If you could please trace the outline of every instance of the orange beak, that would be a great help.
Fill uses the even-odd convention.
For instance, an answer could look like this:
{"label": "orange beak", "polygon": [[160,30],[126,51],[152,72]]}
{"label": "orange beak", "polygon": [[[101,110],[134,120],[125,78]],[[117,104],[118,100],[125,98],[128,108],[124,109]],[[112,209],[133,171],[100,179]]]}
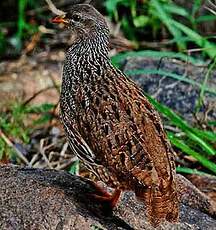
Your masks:
{"label": "orange beak", "polygon": [[56,23],[61,24],[59,23],[68,24],[69,23],[68,19],[64,16],[66,15],[62,15],[54,17],[51,21],[52,23]]}

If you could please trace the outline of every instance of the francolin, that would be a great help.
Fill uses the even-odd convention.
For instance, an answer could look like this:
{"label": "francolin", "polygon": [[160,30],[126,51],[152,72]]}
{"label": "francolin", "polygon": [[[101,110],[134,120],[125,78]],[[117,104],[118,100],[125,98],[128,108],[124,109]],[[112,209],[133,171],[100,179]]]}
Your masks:
{"label": "francolin", "polygon": [[98,179],[116,190],[111,194],[106,193],[100,198],[110,202],[111,207],[115,206],[122,190],[133,190],[137,198],[145,203],[149,221],[154,226],[165,220],[175,223],[178,219],[178,201],[176,187],[176,177],[173,151],[166,137],[159,115],[143,94],[141,89],[118,69],[113,66],[108,55],[109,29],[103,16],[93,7],[87,4],[76,4],[64,15],[55,17],[52,21],[56,23],[63,23],[75,37],[72,45],[67,51],[64,63],[60,102],[61,118],[71,149],[91,172],[95,174]]}

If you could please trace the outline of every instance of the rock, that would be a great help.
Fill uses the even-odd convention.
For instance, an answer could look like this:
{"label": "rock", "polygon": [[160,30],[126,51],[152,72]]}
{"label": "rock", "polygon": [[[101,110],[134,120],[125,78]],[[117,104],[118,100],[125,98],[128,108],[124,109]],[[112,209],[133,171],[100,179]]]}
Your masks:
{"label": "rock", "polygon": [[216,178],[215,176],[207,175],[199,175],[191,174],[193,175],[188,174],[187,177],[197,188],[204,193],[209,197],[215,202],[216,202]]}
{"label": "rock", "polygon": [[[17,101],[24,102],[32,97],[31,103],[34,104],[51,103],[56,104],[59,99],[59,95],[58,88],[60,84],[61,76],[61,63],[62,59],[61,54],[63,52],[52,52],[50,56],[47,53],[44,58],[43,53],[31,58],[24,56],[18,60],[2,62],[0,65],[0,98],[4,98],[4,100],[0,100],[0,110],[7,109],[10,104]],[[58,60],[52,59],[54,58]]]}
{"label": "rock", "polygon": [[[195,66],[191,64],[187,63],[177,62],[171,59],[163,59],[160,65],[160,58],[156,59],[141,57],[130,57],[132,58],[127,58],[124,66],[123,71],[143,89],[147,93],[155,98],[160,102],[165,105],[169,107],[180,114],[185,118],[191,121],[194,117],[193,115],[195,111],[197,101],[199,98],[200,92],[200,88],[195,84],[202,84],[204,80],[205,75],[208,70],[207,66],[203,67]],[[215,92],[213,93],[205,92],[204,104],[208,106],[208,111],[207,116],[208,120],[216,120],[216,109]],[[138,70],[156,70],[160,66],[159,70],[173,74],[175,74],[193,81],[195,85],[186,82],[180,81],[174,78],[163,75],[153,74],[132,74],[133,71]],[[214,71],[208,79],[207,86],[213,90],[216,86],[216,71]],[[207,108],[202,107],[200,112],[200,116],[204,116],[204,114]]]}
{"label": "rock", "polygon": [[[146,220],[144,204],[136,200],[132,192],[125,192],[121,201],[117,207],[113,212],[89,198],[89,194],[93,193],[94,189],[86,179],[64,172],[51,170],[44,170],[11,166],[0,166],[0,225],[2,230],[15,229],[38,229],[42,230],[61,229],[69,230],[76,229],[111,229],[109,230],[126,229],[149,230],[153,229]],[[173,229],[213,229],[216,225],[216,220],[196,209],[194,209],[182,203],[180,209],[180,222],[176,224],[172,224],[167,222],[162,224],[158,229],[170,230]]]}

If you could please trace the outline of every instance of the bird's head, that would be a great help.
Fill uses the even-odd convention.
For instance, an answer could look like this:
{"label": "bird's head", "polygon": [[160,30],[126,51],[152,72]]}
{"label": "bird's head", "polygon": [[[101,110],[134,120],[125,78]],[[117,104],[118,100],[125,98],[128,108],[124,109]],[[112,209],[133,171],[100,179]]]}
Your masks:
{"label": "bird's head", "polygon": [[77,38],[87,38],[102,34],[108,37],[109,31],[107,24],[104,18],[93,6],[86,4],[76,4],[69,11],[62,15],[56,17],[52,19],[53,24],[54,23],[63,23],[66,28],[71,30]]}

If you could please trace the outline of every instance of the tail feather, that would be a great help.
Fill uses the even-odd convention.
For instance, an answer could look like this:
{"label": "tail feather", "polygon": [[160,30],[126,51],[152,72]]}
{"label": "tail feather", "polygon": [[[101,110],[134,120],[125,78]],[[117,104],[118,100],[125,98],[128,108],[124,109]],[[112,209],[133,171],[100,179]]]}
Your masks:
{"label": "tail feather", "polygon": [[144,190],[140,189],[136,191],[135,192],[138,199],[143,201],[145,203],[147,211],[147,217],[150,223],[155,227],[156,227],[162,222],[166,221],[173,222],[177,222],[178,220],[179,207],[178,206],[178,198],[176,189],[169,186],[165,189],[160,189],[159,191],[158,187],[153,187],[150,189]]}

